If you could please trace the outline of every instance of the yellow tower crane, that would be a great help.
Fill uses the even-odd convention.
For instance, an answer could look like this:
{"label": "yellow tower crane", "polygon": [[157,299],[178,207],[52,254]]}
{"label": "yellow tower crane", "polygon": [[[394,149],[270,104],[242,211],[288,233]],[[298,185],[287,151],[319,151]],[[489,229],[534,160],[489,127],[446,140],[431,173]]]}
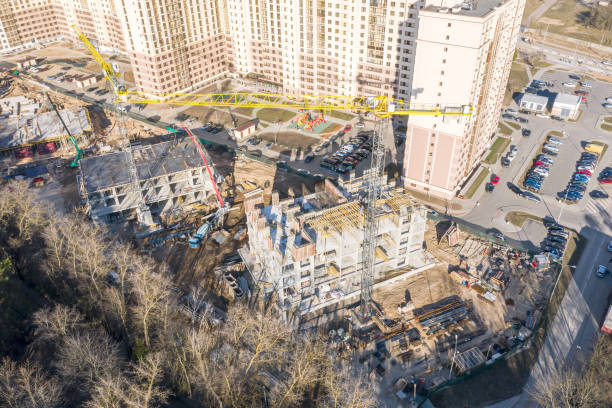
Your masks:
{"label": "yellow tower crane", "polygon": [[[117,79],[118,75],[77,27],[73,26],[75,32],[97,61],[113,88],[116,103],[186,105],[220,107],[257,107],[279,109],[310,109],[326,111],[360,111],[371,112],[380,119],[404,115],[465,116],[472,115],[474,108],[470,105],[447,106],[431,105],[416,105],[404,100],[385,96],[348,96],[251,93],[184,94],[178,93],[129,91]],[[369,318],[372,314],[371,292],[374,280],[375,252],[378,227],[376,204],[381,194],[381,181],[384,164],[384,147],[382,140],[384,121],[378,120],[377,129],[374,134],[370,170],[367,174],[368,181],[366,194],[364,198],[364,234],[360,300],[363,318]]]}

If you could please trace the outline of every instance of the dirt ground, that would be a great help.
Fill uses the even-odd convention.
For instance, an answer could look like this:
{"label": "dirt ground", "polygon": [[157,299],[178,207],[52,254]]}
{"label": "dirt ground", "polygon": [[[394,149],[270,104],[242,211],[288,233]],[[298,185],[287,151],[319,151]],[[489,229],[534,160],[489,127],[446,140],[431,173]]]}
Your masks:
{"label": "dirt ground", "polygon": [[233,127],[233,123],[232,118],[228,112],[223,111],[216,109],[208,107],[200,106],[193,106],[181,112],[192,117],[196,118],[203,123],[210,121],[220,124],[230,128]]}

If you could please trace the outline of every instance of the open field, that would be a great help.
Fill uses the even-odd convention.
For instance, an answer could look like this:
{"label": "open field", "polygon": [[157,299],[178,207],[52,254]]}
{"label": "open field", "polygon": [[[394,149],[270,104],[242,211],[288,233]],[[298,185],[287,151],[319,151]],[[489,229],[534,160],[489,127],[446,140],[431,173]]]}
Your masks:
{"label": "open field", "polygon": [[270,123],[274,123],[280,120],[280,121],[284,122],[288,121],[292,119],[296,116],[296,113],[291,111],[281,109],[263,108],[258,111],[256,115],[260,120],[265,121]]}
{"label": "open field", "polygon": [[558,34],[575,38],[581,40],[603,45],[609,47],[612,43],[612,35],[608,32],[592,27],[586,27],[581,21],[581,15],[592,9],[574,0],[559,0],[537,21],[532,21],[532,28],[544,30]]}
{"label": "open field", "polygon": [[[277,141],[278,144],[293,148],[297,148],[299,149],[306,150],[320,141],[320,139],[302,134],[297,132],[282,132],[278,132]],[[264,133],[258,136],[267,141],[274,142],[275,138],[275,133]]]}

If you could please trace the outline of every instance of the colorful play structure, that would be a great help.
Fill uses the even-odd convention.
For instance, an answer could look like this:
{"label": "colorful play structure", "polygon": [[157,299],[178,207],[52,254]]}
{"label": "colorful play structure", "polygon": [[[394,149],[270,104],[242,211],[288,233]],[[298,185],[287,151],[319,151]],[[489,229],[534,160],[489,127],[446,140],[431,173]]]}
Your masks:
{"label": "colorful play structure", "polygon": [[318,133],[327,127],[327,123],[323,116],[321,115],[313,119],[313,118],[309,112],[306,112],[302,109],[301,109],[297,118],[289,127],[298,128],[302,130],[309,131],[314,133]]}

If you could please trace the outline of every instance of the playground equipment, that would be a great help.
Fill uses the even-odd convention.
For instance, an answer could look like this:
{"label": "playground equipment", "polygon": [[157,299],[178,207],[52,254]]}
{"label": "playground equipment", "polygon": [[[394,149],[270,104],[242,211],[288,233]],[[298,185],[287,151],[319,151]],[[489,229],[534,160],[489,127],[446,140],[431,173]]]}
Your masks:
{"label": "playground equipment", "polygon": [[327,124],[326,120],[324,119],[322,115],[317,117],[313,119],[309,112],[304,112],[304,110],[300,110],[300,114],[297,119],[297,124],[298,128],[300,128],[304,130],[308,130],[312,132],[315,132],[316,127],[321,124]]}

